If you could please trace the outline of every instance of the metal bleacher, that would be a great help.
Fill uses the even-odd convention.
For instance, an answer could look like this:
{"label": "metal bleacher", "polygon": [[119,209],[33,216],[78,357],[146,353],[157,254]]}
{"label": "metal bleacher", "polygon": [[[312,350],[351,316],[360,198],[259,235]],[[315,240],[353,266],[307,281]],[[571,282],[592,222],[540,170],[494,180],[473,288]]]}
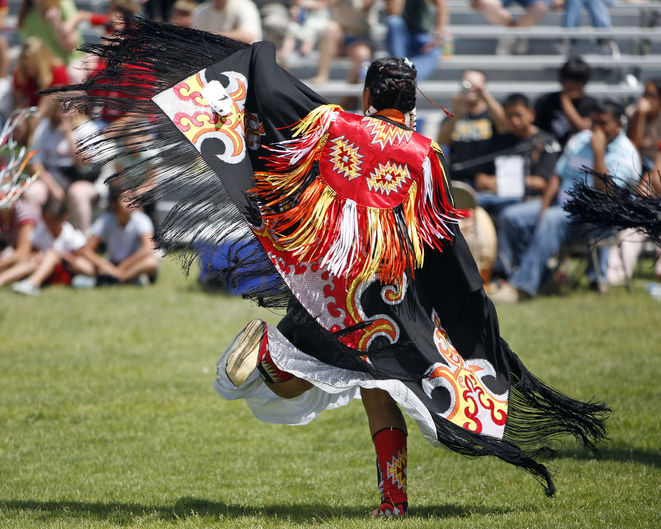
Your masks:
{"label": "metal bleacher", "polygon": [[[597,98],[611,98],[627,104],[641,95],[645,80],[661,76],[661,0],[650,0],[645,4],[633,4],[623,0],[617,0],[610,9],[613,25],[612,29],[592,28],[587,12],[582,15],[581,26],[571,29],[561,27],[562,12],[550,12],[539,25],[527,28],[510,28],[490,24],[478,13],[471,9],[469,0],[449,0],[451,19],[450,29],[454,36],[455,54],[439,63],[438,69],[430,79],[420,83],[421,90],[437,103],[447,107],[458,88],[458,80],[463,70],[473,68],[482,70],[488,75],[490,91],[499,99],[515,92],[521,92],[535,100],[541,94],[559,90],[557,72],[568,56],[557,51],[557,44],[565,40],[572,40],[571,53],[581,55],[593,68],[593,76],[585,91]],[[338,59],[329,82],[310,86],[330,100],[337,100],[344,95],[359,95],[361,86],[346,83],[344,79],[350,66],[346,59]],[[497,55],[495,51],[498,38],[512,36],[528,39],[529,51],[524,55]],[[290,68],[293,74],[302,79],[313,78],[318,57],[314,56],[292,62]],[[602,54],[597,42],[606,38],[617,43],[620,52],[614,56]],[[377,54],[386,55],[382,29],[377,37]],[[420,97],[419,107],[423,112],[434,108]],[[516,13],[522,13],[522,8],[515,6],[510,9]]]}
{"label": "metal bleacher", "polygon": [[[566,59],[566,55],[556,51],[557,43],[567,39],[573,39],[571,52],[582,56],[593,68],[593,77],[585,91],[598,98],[609,97],[628,104],[641,94],[645,80],[661,76],[661,0],[649,0],[643,4],[618,0],[609,8],[613,23],[611,29],[593,28],[585,11],[580,26],[572,29],[561,28],[562,12],[550,12],[538,25],[527,28],[510,28],[490,24],[478,13],[471,8],[469,0],[449,0],[451,19],[450,29],[454,36],[455,54],[439,63],[438,69],[430,79],[420,83],[421,90],[437,103],[447,107],[458,88],[458,80],[462,71],[468,68],[482,69],[488,76],[490,90],[498,99],[514,92],[521,92],[534,99],[544,93],[558,90],[557,71]],[[344,95],[360,95],[361,86],[346,83],[345,78],[350,65],[346,58],[337,58],[329,82],[310,86],[331,101],[337,101]],[[528,39],[529,51],[524,55],[497,55],[495,51],[498,38],[514,36]],[[306,58],[296,57],[288,65],[294,75],[304,80],[315,76],[319,56],[315,53]],[[12,47],[12,55],[16,55],[20,46],[20,38],[15,26],[20,0],[10,0],[10,10],[5,31]],[[76,0],[77,8],[98,12],[105,12],[109,0]],[[601,54],[598,44],[599,39],[610,39],[617,43],[620,52],[617,56]],[[376,31],[376,55],[387,55],[384,42],[385,29],[381,24]],[[94,41],[100,39],[101,29],[80,25],[85,41]],[[431,104],[420,98],[419,106],[422,111],[434,109]],[[522,9],[517,5],[510,8],[516,15],[522,13]]]}

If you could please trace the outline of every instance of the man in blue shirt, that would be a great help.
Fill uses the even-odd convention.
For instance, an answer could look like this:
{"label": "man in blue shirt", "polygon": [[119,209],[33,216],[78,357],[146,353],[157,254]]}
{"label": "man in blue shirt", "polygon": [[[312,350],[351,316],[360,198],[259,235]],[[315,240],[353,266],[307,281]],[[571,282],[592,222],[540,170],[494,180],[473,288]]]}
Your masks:
{"label": "man in blue shirt", "polygon": [[[568,214],[561,207],[568,198],[567,193],[576,180],[587,178],[591,185],[604,186],[601,181],[592,181],[592,177],[584,171],[590,168],[599,173],[612,175],[616,182],[637,182],[642,170],[638,152],[622,130],[622,107],[615,102],[606,101],[592,113],[592,129],[583,131],[571,138],[557,163],[544,195],[542,202],[525,203],[499,218],[500,239],[505,239],[511,246],[513,259],[520,264],[507,283],[491,296],[494,301],[515,302],[535,297],[546,276],[546,262],[559,251],[563,243],[579,235],[583,227],[570,223]],[[599,258],[603,278],[606,272],[607,258]]]}

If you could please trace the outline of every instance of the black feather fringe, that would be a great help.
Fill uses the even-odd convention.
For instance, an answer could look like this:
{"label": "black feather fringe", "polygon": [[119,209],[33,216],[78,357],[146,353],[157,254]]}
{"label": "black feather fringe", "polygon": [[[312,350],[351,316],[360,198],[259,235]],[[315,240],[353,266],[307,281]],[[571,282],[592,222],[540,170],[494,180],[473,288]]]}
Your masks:
{"label": "black feather fringe", "polygon": [[81,140],[81,153],[95,167],[99,168],[120,158],[133,157],[135,162],[110,176],[107,181],[118,192],[130,191],[133,205],[142,206],[173,196],[179,198],[155,234],[157,248],[169,254],[182,250],[177,257],[186,273],[200,257],[199,247],[204,247],[211,255],[222,246],[227,264],[219,272],[223,281],[234,286],[252,282],[243,295],[262,306],[284,310],[292,301],[293,296],[254,235],[246,218],[232,202],[220,179],[209,167],[190,142],[184,139],[150,98],[172,87],[183,79],[245,48],[247,44],[225,37],[170,24],[158,23],[137,17],[128,19],[124,29],[101,42],[83,45],[82,50],[104,61],[107,67],[81,84],[51,89],[65,105],[94,116],[102,107],[123,113],[124,117],[108,125],[103,135],[92,135]]}
{"label": "black feather fringe", "polygon": [[568,194],[572,197],[563,207],[570,215],[571,220],[578,223],[588,223],[600,227],[620,230],[631,228],[644,234],[661,247],[661,196],[654,193],[649,184],[642,183],[638,185],[630,184],[623,184],[612,176],[600,174],[586,168],[586,173],[591,175],[595,180],[600,180],[605,186],[605,190],[598,189],[588,184],[587,180],[578,180]]}

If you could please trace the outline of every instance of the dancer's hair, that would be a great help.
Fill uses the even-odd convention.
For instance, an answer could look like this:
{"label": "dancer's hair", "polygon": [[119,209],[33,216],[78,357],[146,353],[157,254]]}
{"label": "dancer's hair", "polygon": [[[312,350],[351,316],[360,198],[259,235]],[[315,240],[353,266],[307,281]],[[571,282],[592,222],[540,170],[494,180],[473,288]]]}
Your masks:
{"label": "dancer's hair", "polygon": [[368,69],[365,80],[365,86],[370,92],[372,106],[377,110],[392,108],[407,113],[414,109],[416,105],[416,80],[417,72],[413,64],[406,65],[406,59],[389,57],[374,61]]}

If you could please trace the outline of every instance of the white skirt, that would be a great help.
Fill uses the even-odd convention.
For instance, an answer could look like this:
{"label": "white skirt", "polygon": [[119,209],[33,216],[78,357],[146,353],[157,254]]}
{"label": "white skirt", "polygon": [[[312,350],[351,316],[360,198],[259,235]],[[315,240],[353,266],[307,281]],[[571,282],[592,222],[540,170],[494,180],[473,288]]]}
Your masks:
{"label": "white skirt", "polygon": [[225,351],[217,361],[217,378],[214,382],[214,387],[220,396],[228,400],[244,399],[256,418],[262,421],[279,424],[302,425],[309,423],[324,410],[337,408],[349,404],[353,398],[360,398],[360,388],[385,390],[417,423],[424,437],[435,446],[442,446],[436,437],[436,431],[433,420],[428,410],[402,382],[397,380],[376,380],[366,373],[345,370],[328,365],[304,353],[295,347],[273,326],[267,324],[270,355],[278,368],[294,375],[311,383],[313,387],[295,399],[284,399],[274,394],[264,382],[257,368],[242,386],[237,389],[227,376],[225,370],[229,350]]}

